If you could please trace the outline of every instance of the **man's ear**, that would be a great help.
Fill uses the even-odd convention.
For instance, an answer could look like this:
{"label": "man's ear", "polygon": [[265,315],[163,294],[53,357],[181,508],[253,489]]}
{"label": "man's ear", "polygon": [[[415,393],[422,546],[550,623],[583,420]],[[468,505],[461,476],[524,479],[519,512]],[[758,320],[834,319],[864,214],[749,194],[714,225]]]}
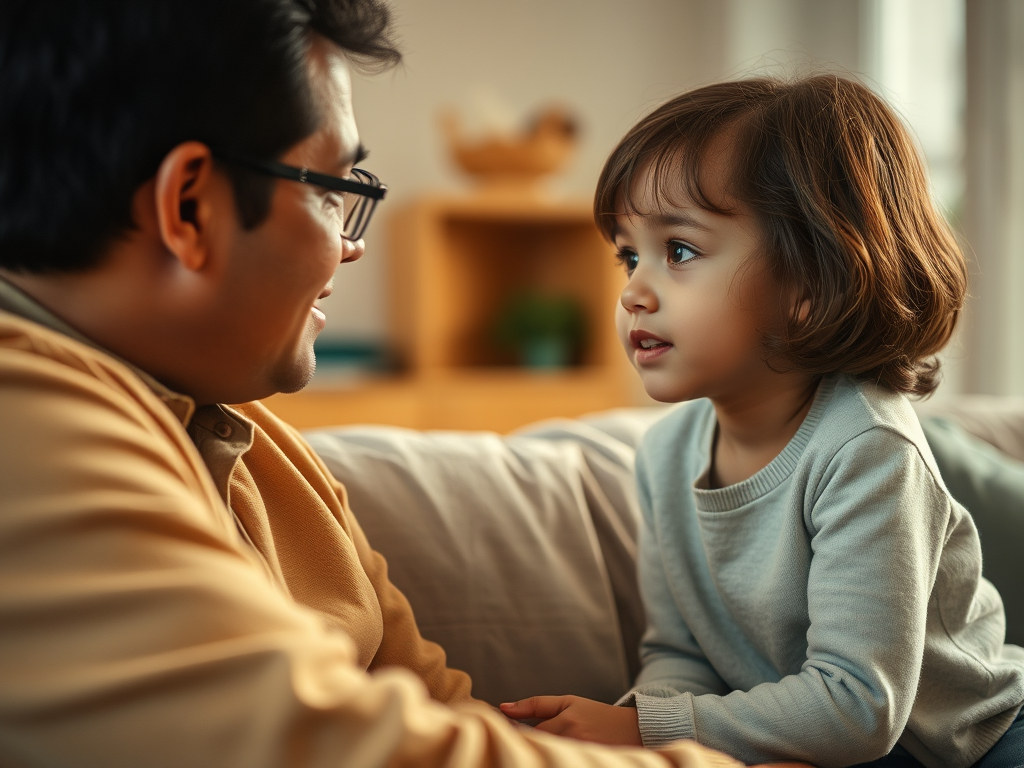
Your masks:
{"label": "man's ear", "polygon": [[204,143],[189,141],[176,146],[165,156],[156,173],[154,189],[156,219],[160,236],[165,246],[189,270],[198,271],[208,262],[211,240],[209,228],[213,215],[214,203],[212,199],[213,156],[211,150]]}

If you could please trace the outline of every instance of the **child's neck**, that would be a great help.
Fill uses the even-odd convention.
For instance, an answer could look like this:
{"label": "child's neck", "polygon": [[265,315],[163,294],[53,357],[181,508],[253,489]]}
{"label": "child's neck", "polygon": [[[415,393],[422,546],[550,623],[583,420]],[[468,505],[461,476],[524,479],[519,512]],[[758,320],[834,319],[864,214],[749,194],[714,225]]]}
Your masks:
{"label": "child's neck", "polygon": [[711,488],[721,488],[741,482],[751,477],[770,463],[781,452],[796,433],[810,409],[820,378],[782,374],[773,388],[759,391],[746,398],[739,398],[726,402],[713,401],[718,421],[712,454],[709,482]]}

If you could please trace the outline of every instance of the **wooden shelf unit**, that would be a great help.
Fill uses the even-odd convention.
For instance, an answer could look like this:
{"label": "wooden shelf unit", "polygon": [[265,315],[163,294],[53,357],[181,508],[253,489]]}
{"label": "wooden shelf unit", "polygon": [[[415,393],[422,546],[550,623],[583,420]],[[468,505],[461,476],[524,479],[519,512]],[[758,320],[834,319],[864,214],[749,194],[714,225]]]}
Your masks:
{"label": "wooden shelf unit", "polygon": [[[313,385],[301,394],[271,397],[266,404],[299,428],[345,423],[380,423],[424,429],[489,429],[504,432],[538,419],[575,415],[633,403],[633,376],[614,332],[614,306],[626,278],[615,264],[610,246],[599,236],[587,202],[553,201],[534,196],[480,195],[472,197],[436,196],[419,199],[398,210],[391,218],[387,252],[391,342],[405,372],[398,376],[372,377],[332,385],[329,373],[316,378]],[[509,295],[527,288],[574,297],[584,310],[587,334],[578,365],[553,371],[524,369],[492,339],[495,316]]]}

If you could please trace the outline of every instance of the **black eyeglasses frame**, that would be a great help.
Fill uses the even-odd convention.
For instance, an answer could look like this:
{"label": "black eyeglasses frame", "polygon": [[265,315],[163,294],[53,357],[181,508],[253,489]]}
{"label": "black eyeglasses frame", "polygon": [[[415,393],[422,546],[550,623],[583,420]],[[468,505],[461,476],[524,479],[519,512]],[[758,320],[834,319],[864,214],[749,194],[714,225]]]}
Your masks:
{"label": "black eyeglasses frame", "polygon": [[316,185],[330,190],[354,194],[362,198],[345,213],[343,237],[351,241],[358,241],[364,234],[377,203],[385,197],[388,188],[374,174],[359,168],[352,168],[352,175],[357,177],[360,181],[311,171],[304,167],[297,167],[273,161],[263,160],[217,149],[212,152],[216,158],[231,163],[243,166],[261,173],[277,178]]}

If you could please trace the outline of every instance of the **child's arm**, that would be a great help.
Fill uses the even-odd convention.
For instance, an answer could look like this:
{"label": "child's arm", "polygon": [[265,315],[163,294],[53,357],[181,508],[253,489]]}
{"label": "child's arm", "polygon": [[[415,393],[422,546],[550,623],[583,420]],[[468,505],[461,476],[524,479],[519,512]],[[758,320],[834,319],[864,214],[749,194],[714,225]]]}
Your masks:
{"label": "child's arm", "polygon": [[[912,443],[884,429],[873,429],[848,442],[835,456],[817,489],[810,515],[813,555],[807,587],[809,618],[806,658],[799,673],[748,687],[734,681],[735,690],[727,695],[704,695],[711,679],[701,680],[702,661],[689,646],[696,632],[680,624],[649,529],[647,546],[641,550],[641,577],[650,626],[645,638],[645,665],[633,697],[645,746],[655,746],[680,738],[692,738],[750,762],[783,758],[804,760],[822,765],[842,765],[870,760],[886,754],[906,727],[920,676],[928,603],[950,512],[949,500]],[[652,511],[641,483],[641,504],[648,519]],[[705,641],[719,629],[702,628]],[[729,656],[711,648],[721,659]]]}
{"label": "child's arm", "polygon": [[707,694],[726,695],[732,690],[708,660],[676,605],[676,600],[672,593],[648,512],[651,504],[646,499],[649,490],[641,483],[639,491],[642,515],[638,532],[638,574],[647,622],[640,649],[641,669],[632,690],[655,696],[669,696],[687,692],[697,695]]}
{"label": "child's arm", "polygon": [[582,740],[611,745],[643,746],[639,729],[636,709],[629,707],[619,707],[576,696],[537,696],[515,702],[499,704],[500,711],[513,720],[542,719],[536,728],[554,734]]}
{"label": "child's arm", "polygon": [[664,696],[682,693],[725,695],[732,690],[717,672],[707,658],[676,605],[657,539],[654,533],[652,496],[660,479],[649,475],[645,452],[642,447],[637,458],[638,499],[641,513],[638,529],[638,575],[647,623],[640,650],[642,668],[633,689]]}
{"label": "child's arm", "polygon": [[[575,696],[539,696],[511,703],[500,704],[500,710],[512,719],[542,719],[535,729],[575,739],[613,745],[641,745],[635,709],[618,707]],[[770,768],[814,768],[806,763],[787,762],[781,763],[773,762]],[[769,768],[759,765],[752,768]]]}

